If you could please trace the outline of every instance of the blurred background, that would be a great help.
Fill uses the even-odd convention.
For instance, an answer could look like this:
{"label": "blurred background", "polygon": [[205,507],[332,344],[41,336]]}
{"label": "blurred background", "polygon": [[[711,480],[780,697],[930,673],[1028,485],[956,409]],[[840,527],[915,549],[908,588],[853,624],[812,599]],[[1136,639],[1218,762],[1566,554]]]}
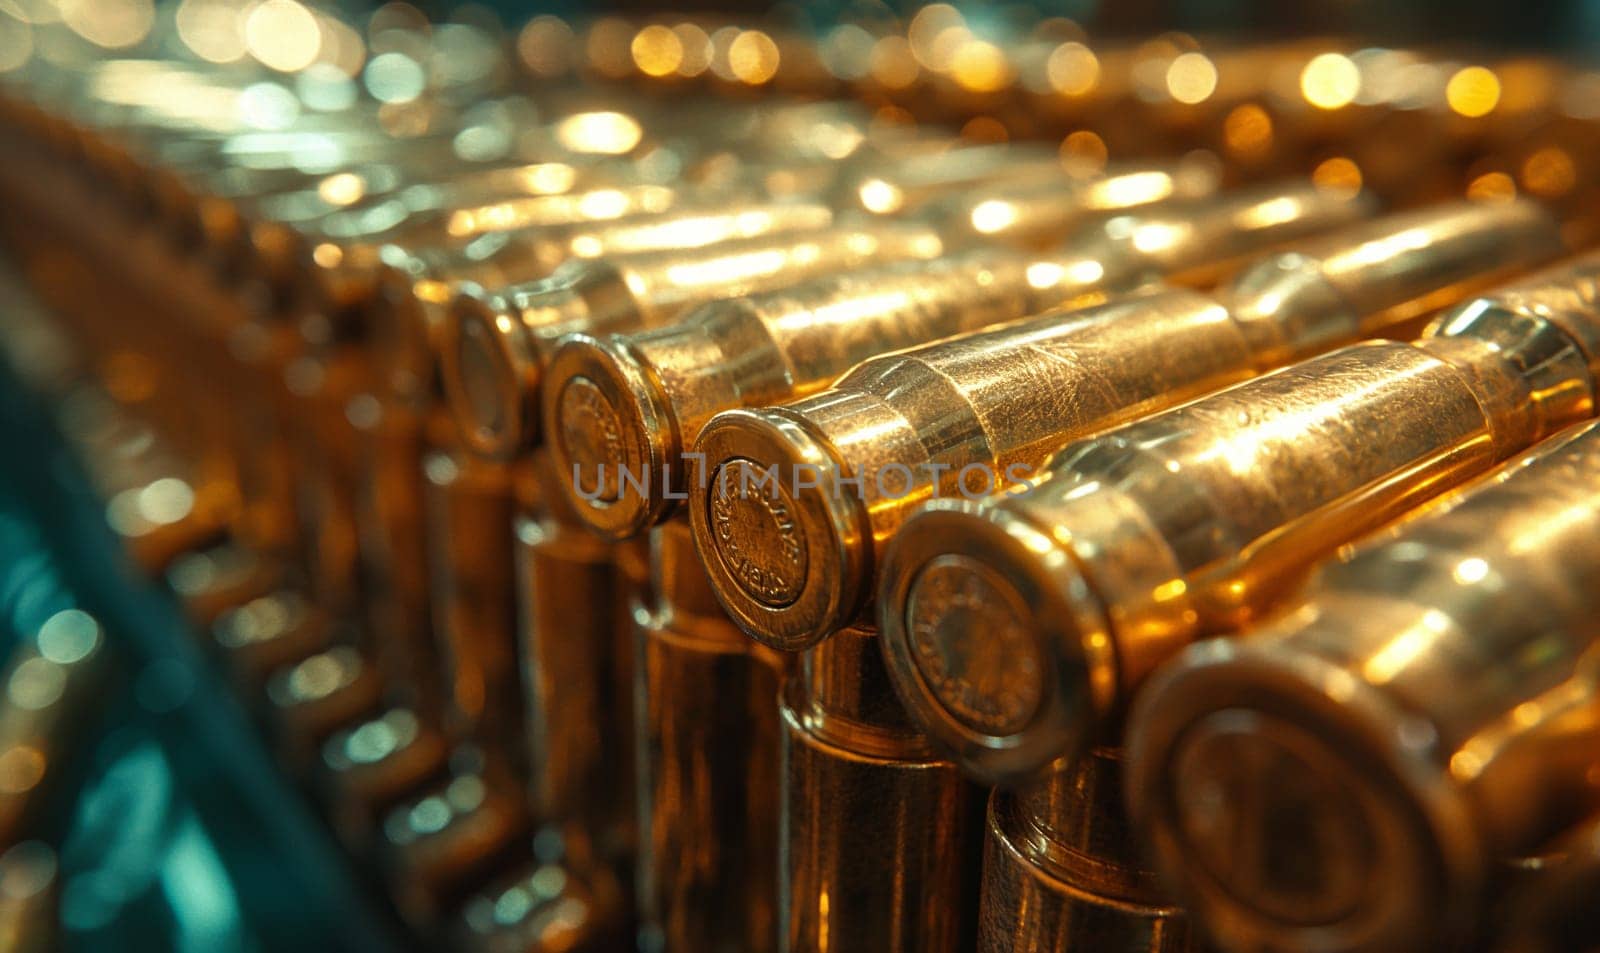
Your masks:
{"label": "blurred background", "polygon": [[[243,712],[217,687],[184,635],[186,623],[168,596],[139,580],[102,517],[101,506],[46,417],[10,375],[0,375],[0,456],[39,462],[31,467],[0,466],[0,652],[53,630],[67,640],[67,665],[92,648],[134,674],[101,695],[72,750],[0,753],[0,824],[9,798],[20,802],[48,773],[62,792],[26,828],[56,846],[0,841],[0,949],[27,923],[36,900],[60,912],[62,934],[38,949],[252,951],[404,949],[381,902],[348,873],[300,794],[275,771]],[[1513,4],[1495,0],[1077,0],[1058,3],[887,4],[873,0],[767,4],[701,0],[690,10],[651,0],[545,3],[317,4],[291,0],[0,0],[0,80],[41,60],[67,65],[117,55],[177,55],[223,64],[256,62],[294,82],[298,102],[280,87],[262,83],[243,102],[267,129],[290,125],[301,102],[314,109],[355,94],[355,83],[386,104],[419,95],[424,67],[472,86],[485,49],[505,47],[534,75],[566,73],[580,41],[568,24],[597,17],[707,13],[776,31],[817,37],[825,65],[843,80],[870,71],[892,88],[897,70],[949,72],[970,89],[982,92],[1007,41],[1046,30],[1061,38],[1151,37],[1167,31],[1251,39],[1352,36],[1375,46],[1447,47],[1497,61],[1521,52],[1554,51],[1583,63],[1600,47],[1600,0]],[[53,674],[7,671],[8,705],[27,711],[30,692],[51,691]],[[1590,119],[1600,114],[1600,75],[1590,73],[1569,87],[1567,111]],[[1483,111],[1474,111],[1487,72],[1478,68],[1449,103],[1463,117],[1494,109],[1498,84]],[[442,24],[423,51],[384,40],[427,20]],[[1306,84],[1306,100],[1329,109],[1357,100],[1357,92]],[[927,38],[957,37],[968,59],[935,63],[939,42],[916,46],[919,27]],[[881,37],[901,34],[909,23],[913,39],[899,59],[876,55]],[[658,76],[649,49],[635,44],[624,68]],[[680,45],[666,70],[691,76],[687,51]],[[1336,57],[1329,75],[1337,79],[1350,62]],[[26,306],[0,298],[0,312]],[[1060,90],[1066,73],[1044,76]]]}

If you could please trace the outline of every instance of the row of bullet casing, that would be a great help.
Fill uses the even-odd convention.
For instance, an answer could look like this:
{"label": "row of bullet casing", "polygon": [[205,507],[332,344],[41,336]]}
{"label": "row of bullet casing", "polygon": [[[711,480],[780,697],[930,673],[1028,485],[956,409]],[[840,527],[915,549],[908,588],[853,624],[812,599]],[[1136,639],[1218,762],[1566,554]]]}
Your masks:
{"label": "row of bullet casing", "polygon": [[[425,929],[483,949],[942,950],[1188,949],[1201,942],[1134,849],[1142,834],[1216,945],[1244,949],[1393,949],[1473,935],[1508,866],[1587,814],[1582,653],[1587,563],[1552,555],[1584,544],[1591,438],[1554,433],[1593,414],[1596,325],[1592,257],[1507,285],[1584,241],[1582,189],[1552,209],[1527,201],[1443,202],[1380,215],[1370,191],[1289,179],[1223,186],[1228,171],[1198,155],[1097,168],[1030,145],[975,145],[881,121],[848,102],[660,101],[638,90],[561,87],[441,91],[422,126],[397,133],[371,102],[308,118],[294,138],[197,125],[172,97],[241,89],[254,75],[192,63],[120,60],[78,76],[26,75],[4,97],[6,235],[130,424],[108,473],[115,522],[177,589],[354,850],[384,872],[401,913]],[[1390,180],[1449,186],[1480,165],[1488,127],[1455,137],[1424,108],[1408,141],[1453,143]],[[467,160],[456,147],[470,102],[500,97],[522,122],[517,153]],[[1143,110],[1162,147],[1199,140],[1251,93],[1239,91],[1197,121]],[[1247,62],[1306,65],[1321,48],[1244,50]],[[1467,498],[1382,527],[1508,461]],[[1136,689],[1131,785],[1116,745]],[[1331,558],[1343,562],[1310,589],[1302,577]]]}

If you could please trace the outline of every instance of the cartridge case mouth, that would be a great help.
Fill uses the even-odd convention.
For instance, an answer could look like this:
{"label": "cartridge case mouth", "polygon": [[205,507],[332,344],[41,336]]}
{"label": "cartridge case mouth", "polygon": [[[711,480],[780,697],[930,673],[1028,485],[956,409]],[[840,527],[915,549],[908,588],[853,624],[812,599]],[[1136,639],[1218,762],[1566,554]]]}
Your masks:
{"label": "cartridge case mouth", "polygon": [[502,302],[476,293],[462,293],[451,304],[448,339],[443,349],[442,364],[445,394],[464,443],[479,455],[507,460],[534,443],[538,428],[533,400],[540,377],[539,361],[524,327]]}
{"label": "cartridge case mouth", "polygon": [[861,581],[870,570],[871,540],[863,501],[839,488],[846,468],[822,437],[780,408],[729,411],[715,418],[701,434],[696,450],[704,455],[707,477],[706,487],[695,490],[689,511],[695,542],[722,605],[737,624],[754,639],[781,651],[803,651],[850,622],[861,609]]}
{"label": "cartridge case mouth", "polygon": [[676,424],[662,389],[644,364],[619,340],[578,335],[564,341],[551,360],[542,397],[544,431],[554,456],[560,486],[581,521],[607,538],[619,540],[639,535],[660,520],[669,493],[681,494],[687,487],[669,485],[669,456],[676,458],[680,445]]}
{"label": "cartridge case mouth", "polygon": [[1432,729],[1387,701],[1374,687],[1309,656],[1285,656],[1220,640],[1196,646],[1175,666],[1153,680],[1136,706],[1128,735],[1127,795],[1134,823],[1152,845],[1158,868],[1193,913],[1239,950],[1309,948],[1347,953],[1430,948],[1474,915],[1462,905],[1485,875],[1485,854],[1475,839],[1468,806],[1450,785]]}
{"label": "cartridge case mouth", "polygon": [[878,602],[880,639],[891,681],[914,720],[968,772],[991,784],[1013,784],[1042,777],[1064,761],[1078,757],[1098,738],[1115,689],[1110,627],[1101,604],[1067,548],[1014,512],[961,501],[940,501],[907,521],[884,554]]}

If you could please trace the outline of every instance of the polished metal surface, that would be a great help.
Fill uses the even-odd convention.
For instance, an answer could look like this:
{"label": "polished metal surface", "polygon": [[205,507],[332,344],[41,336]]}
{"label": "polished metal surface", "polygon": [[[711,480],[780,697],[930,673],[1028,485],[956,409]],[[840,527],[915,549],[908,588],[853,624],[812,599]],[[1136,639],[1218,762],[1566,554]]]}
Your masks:
{"label": "polished metal surface", "polygon": [[[1187,259],[1223,254],[1212,226],[1227,224],[1230,242],[1250,243],[1249,229],[1231,227],[1262,204],[1257,194],[1206,203],[1180,202],[1166,215],[1159,211],[1112,220],[1080,231],[1061,248],[1031,255],[993,245],[938,258],[833,275],[776,291],[715,302],[660,330],[605,337],[574,336],[551,357],[543,395],[545,431],[567,481],[562,484],[585,522],[610,536],[631,536],[675,511],[674,499],[706,488],[705,460],[683,456],[713,414],[738,407],[752,407],[804,398],[864,359],[996,324],[1016,321],[1101,291],[1127,290],[1153,274],[1185,269]],[[1056,189],[1007,203],[1045,216],[1067,203],[1087,215],[1096,194]],[[1305,203],[1297,224],[1310,229],[1323,215],[1333,222],[1355,204],[1338,197],[1323,201],[1301,194],[1285,199]],[[1180,215],[1194,230],[1156,251],[1137,235],[1165,233]]]}
{"label": "polished metal surface", "polygon": [[1085,949],[1147,953],[1181,953],[1200,948],[1185,913],[1166,898],[1153,872],[1145,866],[1122,808],[1122,760],[1118,752],[1100,748],[1051,780],[1018,790],[996,789],[990,796],[985,835],[984,879],[977,949],[989,953],[1022,949],[1064,953]]}
{"label": "polished metal surface", "polygon": [[[439,24],[401,3],[358,23],[344,10],[286,2],[184,5],[138,28],[130,8],[77,4],[47,24],[30,5],[0,4],[0,244],[49,310],[22,320],[0,281],[0,352],[48,402],[135,567],[164,583],[342,854],[416,948],[492,953],[947,953],[1480,950],[1543,953],[1593,946],[1596,789],[1592,653],[1595,430],[1577,431],[1600,395],[1600,141],[1591,71],[1547,57],[1295,37],[1264,43],[1166,33],[1108,41],[1068,20],[950,6],[848,13],[813,35],[788,18],[535,18],[513,33],[472,9]],[[98,638],[76,673],[85,628],[49,638],[64,674],[16,657],[0,697],[0,943],[60,945],[36,928],[80,904],[77,844],[58,892],[43,807],[66,813],[68,730],[144,668]]]}
{"label": "polished metal surface", "polygon": [[[545,280],[507,288],[491,295],[463,294],[452,303],[448,341],[443,350],[445,388],[467,444],[482,454],[504,456],[526,450],[537,437],[539,388],[554,345],[564,334],[609,333],[662,325],[705,302],[787,285],[811,276],[858,268],[868,262],[935,257],[944,246],[934,229],[888,220],[760,237],[689,250],[651,251],[569,262]],[[603,417],[592,426],[603,429]]]}
{"label": "polished metal surface", "polygon": [[[1305,294],[1289,296],[1277,287],[1262,288],[1259,269],[1315,271],[1308,258],[1289,253],[1243,275],[1239,291],[1213,297],[1171,289],[1118,298],[1097,307],[1058,311],[1015,325],[863,363],[822,393],[772,409],[727,412],[705,426],[698,443],[707,476],[690,513],[705,558],[729,613],[754,637],[789,650],[813,643],[862,612],[871,596],[875,564],[889,538],[918,505],[935,497],[974,499],[998,488],[1032,482],[1045,458],[1074,436],[1146,415],[1247,377],[1290,354],[1361,334],[1362,322],[1347,309],[1328,306],[1338,293],[1315,279]],[[1396,237],[1428,246],[1388,288],[1401,304],[1464,283],[1485,266],[1498,267],[1506,256],[1548,257],[1556,245],[1551,225],[1535,208],[1524,206],[1482,211],[1460,208],[1375,223],[1331,239],[1337,252],[1372,248]],[[1326,196],[1303,192],[1271,198],[1256,194],[1216,216],[1222,222],[1301,207],[1307,231],[1339,221]],[[1215,254],[1236,255],[1249,239],[1238,237],[1232,250],[1202,241],[1182,252],[1165,245],[1158,260],[1170,269],[1192,269]],[[1391,259],[1373,256],[1374,283],[1390,281]],[[1290,220],[1263,229],[1268,243],[1294,233]],[[778,480],[778,491],[756,485],[763,475]],[[1166,223],[1140,225],[1166,235]]]}
{"label": "polished metal surface", "polygon": [[[926,728],[971,769],[989,778],[1014,780],[1047,771],[1111,731],[1118,711],[1154,667],[1193,640],[1250,625],[1289,595],[1311,566],[1362,534],[1594,412],[1596,336],[1600,321],[1591,290],[1600,258],[1588,256],[1454,308],[1419,343],[1366,342],[1308,360],[1187,405],[1065,446],[1035,487],[982,508],[932,508],[904,528],[887,563],[881,611],[896,686]],[[985,631],[1003,631],[1003,640],[988,642]]]}
{"label": "polished metal surface", "polygon": [[[782,725],[779,821],[778,949],[791,953],[849,950],[955,951],[970,948],[975,927],[983,798],[980,790],[947,761],[938,757],[887,690],[874,630],[852,627],[806,653],[783,687],[779,712]],[[878,833],[860,837],[839,819],[848,817],[857,830]]]}
{"label": "polished metal surface", "polygon": [[[1161,674],[1142,697],[1130,729],[1132,802],[1165,872],[1208,921],[1227,928],[1217,939],[1226,948],[1294,947],[1313,933],[1328,950],[1372,950],[1441,945],[1484,923],[1496,859],[1530,854],[1599,808],[1594,786],[1596,599],[1600,563],[1592,546],[1600,523],[1600,431],[1591,423],[1564,434],[1333,563],[1292,609],[1248,636],[1198,645]],[[1518,592],[1515,603],[1494,596]]]}
{"label": "polished metal surface", "polygon": [[647,943],[665,949],[693,949],[725,953],[769,953],[778,946],[777,897],[780,718],[775,703],[785,666],[779,656],[745,638],[720,611],[695,555],[687,523],[675,519],[652,531],[652,555],[655,577],[647,604],[637,604],[636,744],[640,759],[638,798],[640,829],[639,879],[642,928]]}

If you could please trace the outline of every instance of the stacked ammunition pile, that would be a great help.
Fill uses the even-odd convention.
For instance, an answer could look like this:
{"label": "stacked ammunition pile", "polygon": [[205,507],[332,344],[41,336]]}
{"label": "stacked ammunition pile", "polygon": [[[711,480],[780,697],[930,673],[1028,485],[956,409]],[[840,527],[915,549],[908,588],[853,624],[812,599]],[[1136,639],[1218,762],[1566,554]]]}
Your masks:
{"label": "stacked ammunition pile", "polygon": [[1600,256],[1584,255],[1600,216],[1598,77],[1540,59],[1488,63],[1336,42],[1207,45],[1184,35],[1100,46],[1060,19],[981,37],[948,5],[810,34],[716,23],[534,20],[513,37],[486,23],[426,24],[404,5],[384,6],[362,30],[292,0],[254,5],[236,53],[180,8],[175,34],[105,40],[128,23],[32,25],[33,53],[0,61],[0,224],[11,255],[53,310],[70,355],[42,371],[132,553],[169,584],[331,826],[420,936],[446,949],[878,952],[1567,950],[1598,935],[1584,892],[1600,871],[1600,429]]}

